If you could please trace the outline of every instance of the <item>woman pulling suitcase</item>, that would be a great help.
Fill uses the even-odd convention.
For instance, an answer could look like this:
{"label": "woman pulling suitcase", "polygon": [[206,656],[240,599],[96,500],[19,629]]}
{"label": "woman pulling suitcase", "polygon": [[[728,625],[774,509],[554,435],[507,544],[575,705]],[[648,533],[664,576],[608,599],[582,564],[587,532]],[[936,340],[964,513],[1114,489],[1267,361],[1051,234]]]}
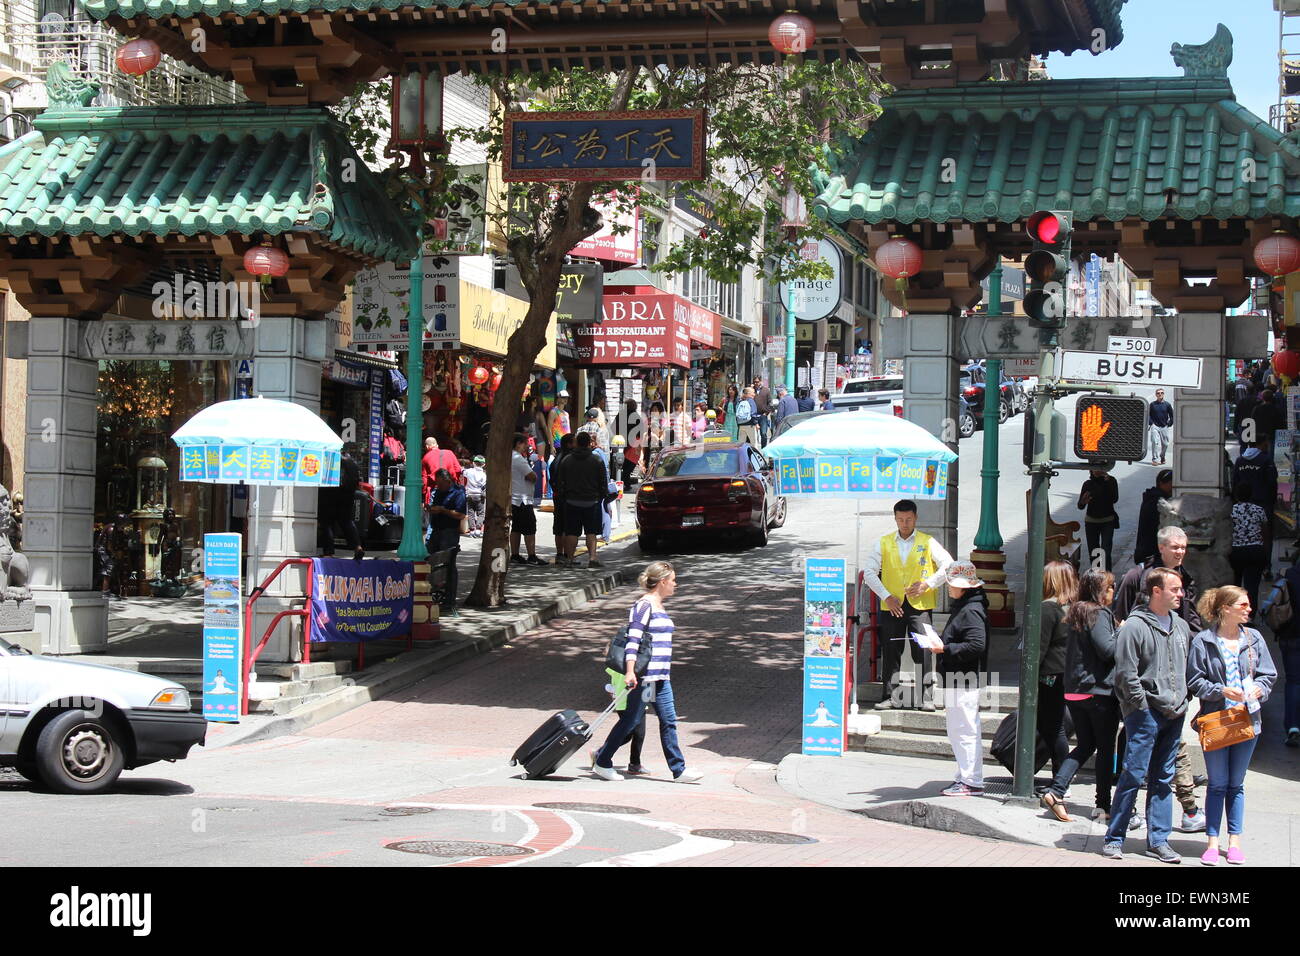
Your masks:
{"label": "woman pulling suitcase", "polygon": [[[654,706],[659,722],[661,743],[669,768],[676,782],[693,783],[704,778],[701,772],[687,769],[677,738],[675,707],[670,677],[674,624],[664,608],[664,600],[674,594],[676,586],[675,573],[670,563],[658,561],[649,565],[637,580],[645,592],[629,612],[629,625],[625,656],[628,703],[606,741],[596,756],[593,772],[602,779],[613,781],[624,780],[624,776],[613,769],[612,761],[615,753],[632,735],[644,716],[648,705]],[[652,655],[643,679],[639,680],[635,673],[637,655],[643,641],[652,641]],[[643,687],[640,693],[635,692],[639,685]]]}

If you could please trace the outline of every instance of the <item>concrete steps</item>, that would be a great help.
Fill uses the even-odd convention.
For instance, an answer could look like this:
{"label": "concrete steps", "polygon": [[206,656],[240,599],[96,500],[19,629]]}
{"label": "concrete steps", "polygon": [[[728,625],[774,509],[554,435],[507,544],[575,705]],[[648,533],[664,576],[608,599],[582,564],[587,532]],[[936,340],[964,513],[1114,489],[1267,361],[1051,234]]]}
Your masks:
{"label": "concrete steps", "polygon": [[[860,685],[858,697],[861,712],[880,718],[881,732],[872,735],[852,734],[848,735],[848,750],[910,756],[952,761],[953,755],[946,734],[946,715],[942,708],[932,711],[901,709],[875,710],[872,704],[883,697],[883,685],[871,683]],[[988,752],[989,745],[997,729],[1009,713],[1014,712],[1018,705],[1018,688],[994,686],[982,692],[979,718],[984,749],[984,763],[997,766],[997,762]]]}
{"label": "concrete steps", "polygon": [[[916,757],[923,757],[952,762],[953,752],[946,736],[889,731],[883,731],[877,734],[867,736],[854,734],[849,735],[849,750]],[[1000,766],[988,752],[986,742],[984,750],[984,764]]]}

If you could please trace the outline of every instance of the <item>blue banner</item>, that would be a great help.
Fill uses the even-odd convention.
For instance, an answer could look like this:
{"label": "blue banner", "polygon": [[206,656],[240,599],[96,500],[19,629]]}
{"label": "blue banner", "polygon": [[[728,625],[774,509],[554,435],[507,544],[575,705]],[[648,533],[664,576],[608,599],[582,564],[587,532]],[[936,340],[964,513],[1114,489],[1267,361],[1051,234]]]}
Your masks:
{"label": "blue banner", "polygon": [[413,612],[414,566],[412,562],[326,558],[314,558],[312,564],[312,589],[310,638],[312,642],[356,642],[395,638],[407,635],[411,629]]}
{"label": "blue banner", "polygon": [[338,485],[340,476],[340,453],[336,451],[322,451],[289,446],[234,444],[220,445],[188,444],[181,447],[181,480],[186,481],[203,481],[232,484],[247,482],[259,484]]}
{"label": "blue banner", "polygon": [[383,439],[383,403],[385,371],[378,369],[371,369],[370,386],[369,460],[369,483],[376,485],[382,483],[381,473],[381,462]]}
{"label": "blue banner", "polygon": [[242,535],[233,533],[204,534],[203,566],[204,570],[203,670],[202,715],[210,721],[237,722],[239,718],[242,674],[241,636],[243,619],[242,576]]}
{"label": "blue banner", "polygon": [[810,559],[805,562],[804,638],[805,642],[802,732],[802,752],[806,755],[842,755],[844,748],[844,716],[846,651],[845,590],[846,562],[842,559]]}
{"label": "blue banner", "polygon": [[784,496],[809,494],[869,498],[893,498],[905,496],[921,500],[943,500],[947,496],[949,463],[938,459],[888,456],[823,456],[776,459],[778,493]]}

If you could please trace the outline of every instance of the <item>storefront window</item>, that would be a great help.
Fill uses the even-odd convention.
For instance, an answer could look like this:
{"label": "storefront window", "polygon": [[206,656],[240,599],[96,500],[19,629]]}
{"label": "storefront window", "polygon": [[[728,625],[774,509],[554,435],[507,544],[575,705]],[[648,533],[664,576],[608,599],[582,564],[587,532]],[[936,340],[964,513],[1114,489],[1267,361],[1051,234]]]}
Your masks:
{"label": "storefront window", "polygon": [[193,550],[201,546],[203,533],[226,530],[227,490],[221,485],[180,481],[179,451],[170,436],[201,409],[229,395],[229,367],[227,362],[186,362],[110,360],[99,362],[95,503],[97,582],[121,595],[150,594],[149,582],[179,579],[187,575]]}

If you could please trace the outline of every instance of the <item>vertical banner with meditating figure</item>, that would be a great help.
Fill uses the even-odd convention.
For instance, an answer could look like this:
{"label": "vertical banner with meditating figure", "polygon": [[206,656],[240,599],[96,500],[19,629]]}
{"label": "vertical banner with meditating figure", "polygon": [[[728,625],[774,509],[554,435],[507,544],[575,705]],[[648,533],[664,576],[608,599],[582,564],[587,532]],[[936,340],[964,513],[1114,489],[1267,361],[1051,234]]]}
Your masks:
{"label": "vertical banner with meditating figure", "polygon": [[805,561],[804,656],[802,754],[842,756],[845,747],[844,716],[846,653],[845,585],[846,563],[843,559],[809,559]]}
{"label": "vertical banner with meditating figure", "polygon": [[204,535],[203,562],[204,577],[202,714],[207,720],[217,722],[238,722],[241,701],[243,608],[242,585],[242,535],[235,533],[210,533]]}

